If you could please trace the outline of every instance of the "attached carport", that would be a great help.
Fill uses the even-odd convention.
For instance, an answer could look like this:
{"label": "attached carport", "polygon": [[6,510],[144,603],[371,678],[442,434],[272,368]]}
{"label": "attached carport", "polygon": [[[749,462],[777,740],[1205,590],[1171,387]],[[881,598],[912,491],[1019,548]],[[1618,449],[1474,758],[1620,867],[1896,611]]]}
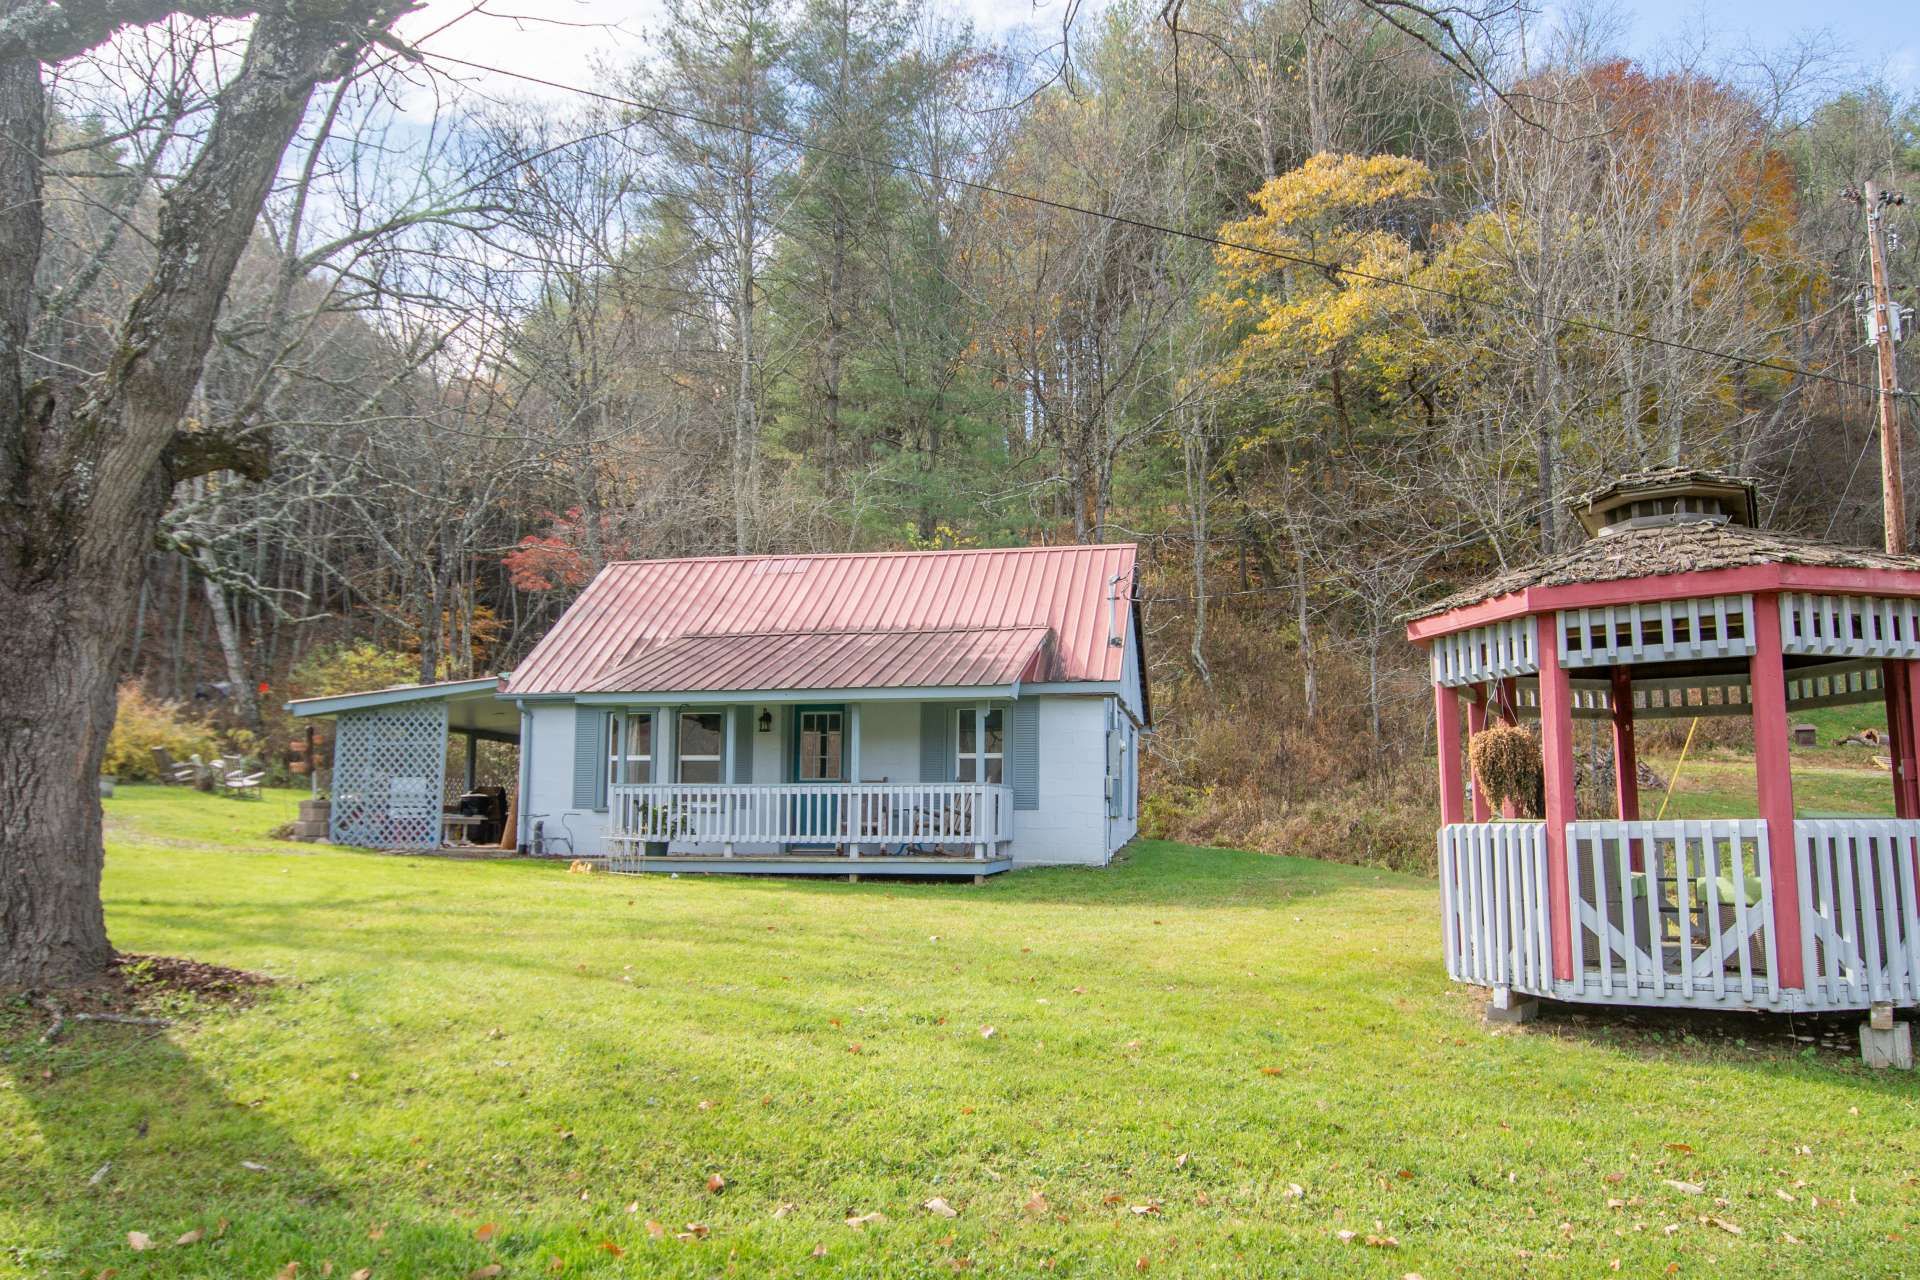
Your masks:
{"label": "attached carport", "polygon": [[[481,743],[520,744],[520,714],[513,704],[499,700],[497,676],[469,680],[393,687],[374,691],[291,701],[286,708],[297,717],[331,718],[335,723],[328,837],[332,843],[378,848],[437,848],[445,840],[448,810],[459,794],[473,793],[483,784]],[[509,832],[518,791],[516,767],[499,771],[498,786],[507,793]],[[449,747],[456,735],[464,741],[464,766],[449,767]],[[449,782],[459,782],[460,792],[450,792]]]}

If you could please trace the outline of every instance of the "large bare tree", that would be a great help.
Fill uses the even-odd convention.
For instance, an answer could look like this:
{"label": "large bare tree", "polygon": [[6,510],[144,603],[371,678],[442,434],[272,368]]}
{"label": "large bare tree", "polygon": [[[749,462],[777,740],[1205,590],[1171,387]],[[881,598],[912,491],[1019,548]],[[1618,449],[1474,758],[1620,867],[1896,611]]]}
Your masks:
{"label": "large bare tree", "polygon": [[[131,629],[143,561],[177,482],[218,469],[259,475],[267,463],[266,443],[244,421],[211,431],[186,422],[228,284],[317,84],[341,77],[410,5],[409,0],[269,0],[265,3],[157,4],[147,0],[0,0],[0,987],[70,985],[100,975],[113,959],[99,895],[103,853],[96,778],[114,715],[118,663]],[[50,170],[49,69],[126,34],[128,28],[173,17],[241,17],[252,14],[245,55],[210,102],[201,142],[160,199],[150,278],[125,309],[110,362],[96,375],[29,365],[40,265],[47,248],[43,197]]]}

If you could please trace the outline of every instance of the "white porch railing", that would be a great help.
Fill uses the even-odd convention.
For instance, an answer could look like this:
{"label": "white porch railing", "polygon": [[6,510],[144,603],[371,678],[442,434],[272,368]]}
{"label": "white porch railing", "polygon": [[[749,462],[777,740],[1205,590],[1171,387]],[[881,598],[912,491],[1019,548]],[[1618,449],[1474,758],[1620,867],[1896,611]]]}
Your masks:
{"label": "white porch railing", "polygon": [[1912,1004],[1920,1001],[1920,828],[1920,821],[1891,819],[1801,820],[1795,822],[1801,860],[1800,894],[1803,940],[1803,963],[1809,1003],[1816,1007],[1856,1007],[1872,1003]]}
{"label": "white porch railing", "polygon": [[1767,824],[1757,819],[1662,822],[1593,822],[1568,824],[1568,871],[1574,928],[1572,995],[1653,1004],[1767,1006],[1782,1002],[1775,931],[1772,926],[1773,890]]}
{"label": "white porch railing", "polygon": [[838,845],[850,849],[902,846],[983,856],[1013,838],[1013,800],[1010,786],[981,784],[862,784],[718,785],[684,784],[616,785],[609,788],[609,839],[617,845],[717,846],[729,853],[737,846]]}
{"label": "white porch railing", "polygon": [[1504,823],[1451,824],[1441,830],[1439,847],[1446,969],[1455,980],[1486,986],[1507,986],[1538,993],[1551,991],[1551,953],[1547,890],[1548,885],[1544,823]]}

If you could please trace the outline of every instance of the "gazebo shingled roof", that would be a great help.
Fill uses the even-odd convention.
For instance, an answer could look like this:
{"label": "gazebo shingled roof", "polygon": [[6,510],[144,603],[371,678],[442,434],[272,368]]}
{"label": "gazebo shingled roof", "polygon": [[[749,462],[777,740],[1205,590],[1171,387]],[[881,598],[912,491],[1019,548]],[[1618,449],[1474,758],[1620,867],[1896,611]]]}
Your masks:
{"label": "gazebo shingled roof", "polygon": [[1410,621],[1428,618],[1530,588],[1604,582],[1779,563],[1850,569],[1880,569],[1920,571],[1920,556],[1897,556],[1801,536],[1731,524],[1695,523],[1617,531],[1602,538],[1590,538],[1572,549],[1490,578],[1425,606],[1409,615]]}

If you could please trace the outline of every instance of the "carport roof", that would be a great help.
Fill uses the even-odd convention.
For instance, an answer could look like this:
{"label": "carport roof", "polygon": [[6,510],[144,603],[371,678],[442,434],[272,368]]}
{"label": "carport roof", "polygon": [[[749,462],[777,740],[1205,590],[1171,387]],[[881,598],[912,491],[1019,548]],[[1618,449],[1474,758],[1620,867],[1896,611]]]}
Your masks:
{"label": "carport roof", "polygon": [[472,731],[518,739],[520,725],[518,709],[498,697],[503,677],[490,676],[468,680],[394,686],[371,691],[294,700],[285,704],[288,711],[296,717],[333,717],[344,713],[400,705],[444,700],[447,705],[449,730],[456,732]]}

